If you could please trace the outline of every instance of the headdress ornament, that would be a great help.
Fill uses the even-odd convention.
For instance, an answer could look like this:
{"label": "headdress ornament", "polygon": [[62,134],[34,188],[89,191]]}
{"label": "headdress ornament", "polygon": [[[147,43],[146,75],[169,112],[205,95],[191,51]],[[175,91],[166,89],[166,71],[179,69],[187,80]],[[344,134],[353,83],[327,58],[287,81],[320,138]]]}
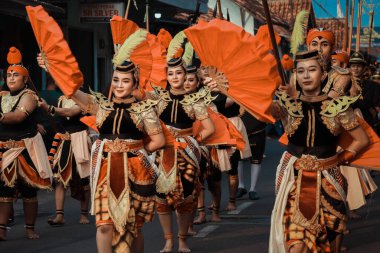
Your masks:
{"label": "headdress ornament", "polygon": [[306,41],[308,46],[314,38],[321,37],[325,39],[331,43],[331,45],[335,45],[335,37],[333,32],[329,30],[327,30],[323,28],[314,28],[310,30],[309,30]]}
{"label": "headdress ornament", "polygon": [[29,75],[29,73],[27,69],[23,66],[22,61],[22,56],[19,50],[15,47],[11,47],[9,50],[7,57],[7,60],[10,65],[7,70],[7,74],[8,73],[12,71],[16,72],[22,75],[23,76],[28,77]]}

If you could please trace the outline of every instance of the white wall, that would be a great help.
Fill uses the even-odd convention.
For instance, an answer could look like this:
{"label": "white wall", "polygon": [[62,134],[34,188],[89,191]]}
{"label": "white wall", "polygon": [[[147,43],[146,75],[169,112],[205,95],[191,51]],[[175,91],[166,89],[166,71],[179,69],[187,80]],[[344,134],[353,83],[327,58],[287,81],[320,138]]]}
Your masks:
{"label": "white wall", "polygon": [[[254,19],[253,15],[244,9],[241,8],[231,0],[221,0],[222,10],[224,18],[228,17],[227,16],[227,7],[229,12],[231,22],[242,27],[248,32],[254,34]],[[216,0],[209,0],[208,3],[208,7],[212,9],[214,9],[216,2]],[[244,22],[245,24],[243,26],[242,17],[242,13],[244,13],[243,18],[244,16]]]}

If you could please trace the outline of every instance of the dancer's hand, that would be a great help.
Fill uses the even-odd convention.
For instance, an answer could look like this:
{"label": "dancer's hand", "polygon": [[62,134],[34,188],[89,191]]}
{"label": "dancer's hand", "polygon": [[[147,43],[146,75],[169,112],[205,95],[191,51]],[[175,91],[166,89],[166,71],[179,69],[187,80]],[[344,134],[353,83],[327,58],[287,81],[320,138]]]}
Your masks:
{"label": "dancer's hand", "polygon": [[42,53],[38,53],[37,55],[37,59],[36,57],[38,65],[42,68],[47,72],[49,72],[46,66],[46,63],[42,56]]}
{"label": "dancer's hand", "polygon": [[220,91],[218,87],[217,82],[213,79],[209,77],[206,77],[204,81],[204,85],[205,85],[212,91],[220,92],[218,91]]}

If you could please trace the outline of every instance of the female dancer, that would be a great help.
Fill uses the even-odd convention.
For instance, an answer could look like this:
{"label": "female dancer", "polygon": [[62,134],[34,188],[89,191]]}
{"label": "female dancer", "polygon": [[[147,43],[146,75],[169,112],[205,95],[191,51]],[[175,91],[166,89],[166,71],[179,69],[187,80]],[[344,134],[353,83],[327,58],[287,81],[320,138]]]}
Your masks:
{"label": "female dancer", "polygon": [[[339,169],[339,164],[347,164],[370,143],[365,132],[361,127],[355,114],[350,106],[358,98],[343,97],[332,99],[322,92],[321,83],[326,74],[323,62],[317,50],[304,53],[297,54],[295,63],[297,84],[301,89],[300,96],[293,101],[285,92],[278,92],[279,101],[273,106],[274,115],[282,120],[286,132],[289,138],[289,143],[277,169],[276,188],[277,195],[272,217],[271,237],[270,241],[269,252],[339,252],[341,238],[347,221],[345,204],[346,198],[346,181]],[[342,131],[347,131],[353,140],[350,146],[341,153],[337,153],[338,138]]]}
{"label": "female dancer", "polygon": [[[167,66],[167,77],[169,90],[154,87],[154,93],[147,93],[148,97],[155,98],[158,102],[156,107],[161,119],[169,130],[174,136],[176,140],[173,146],[169,146],[157,153],[156,159],[161,173],[157,181],[157,210],[166,242],[164,247],[160,252],[171,252],[173,247],[172,220],[172,209],[176,211],[178,224],[179,252],[191,252],[186,243],[186,237],[190,223],[192,222],[194,201],[195,186],[199,165],[201,155],[198,143],[201,143],[214,132],[214,127],[207,112],[207,107],[203,99],[208,94],[205,90],[188,95],[184,87],[186,72],[182,58],[175,58],[168,61]],[[193,136],[192,129],[192,125],[195,120],[200,120],[203,129],[200,131],[198,136]]]}
{"label": "female dancer", "polygon": [[[141,230],[144,223],[152,220],[154,213],[154,205],[155,183],[159,172],[154,162],[148,155],[160,148],[166,143],[159,120],[154,109],[154,103],[150,100],[137,103],[132,94],[133,90],[137,88],[138,82],[138,77],[135,64],[126,59],[124,62],[115,66],[111,83],[111,89],[112,95],[110,100],[101,94],[92,92],[91,95],[78,90],[72,97],[76,104],[86,113],[96,115],[96,125],[100,134],[99,138],[92,147],[92,163],[90,178],[92,206],[91,211],[96,217],[97,232],[96,239],[99,253],[111,253],[113,247],[115,252],[131,252],[136,253],[143,252],[144,246],[144,240]],[[46,66],[40,55],[37,59],[41,67]],[[124,58],[129,59],[128,54]]]}

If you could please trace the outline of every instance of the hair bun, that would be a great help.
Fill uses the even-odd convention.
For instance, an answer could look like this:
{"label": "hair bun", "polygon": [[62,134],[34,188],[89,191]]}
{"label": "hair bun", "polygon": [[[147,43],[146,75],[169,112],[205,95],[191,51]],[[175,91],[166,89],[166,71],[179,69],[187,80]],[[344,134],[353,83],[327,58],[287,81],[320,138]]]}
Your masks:
{"label": "hair bun", "polygon": [[22,61],[22,56],[19,50],[15,47],[11,47],[9,50],[7,57],[7,60],[10,65],[16,64],[20,64]]}

